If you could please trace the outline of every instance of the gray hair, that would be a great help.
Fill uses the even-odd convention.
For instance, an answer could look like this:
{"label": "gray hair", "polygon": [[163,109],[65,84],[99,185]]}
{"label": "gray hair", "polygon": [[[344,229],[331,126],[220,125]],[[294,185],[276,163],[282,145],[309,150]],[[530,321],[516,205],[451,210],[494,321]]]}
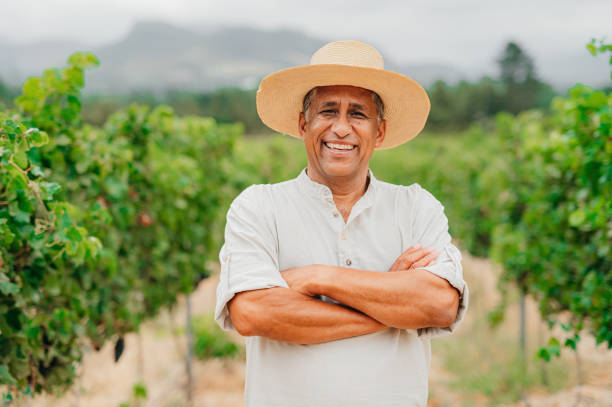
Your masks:
{"label": "gray hair", "polygon": [[[317,86],[308,91],[304,97],[302,110],[304,114],[306,121],[308,120],[308,111],[312,102],[316,95],[317,91],[319,87]],[[371,94],[373,103],[375,103],[378,119],[379,126],[384,117],[384,105],[379,95],[375,92],[368,89]]]}

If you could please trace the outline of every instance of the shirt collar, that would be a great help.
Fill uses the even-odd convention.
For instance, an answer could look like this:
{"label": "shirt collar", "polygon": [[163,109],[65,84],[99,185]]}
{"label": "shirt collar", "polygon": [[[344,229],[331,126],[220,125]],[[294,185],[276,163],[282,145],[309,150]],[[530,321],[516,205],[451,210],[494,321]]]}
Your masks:
{"label": "shirt collar", "polygon": [[[322,198],[334,205],[333,196],[329,187],[314,181],[307,175],[305,167],[300,173],[297,178],[298,183],[300,190],[310,196],[317,198],[317,197]],[[370,181],[366,191],[362,197],[358,201],[355,205],[363,208],[369,206],[373,203],[378,182],[370,168],[368,168],[368,174]]]}

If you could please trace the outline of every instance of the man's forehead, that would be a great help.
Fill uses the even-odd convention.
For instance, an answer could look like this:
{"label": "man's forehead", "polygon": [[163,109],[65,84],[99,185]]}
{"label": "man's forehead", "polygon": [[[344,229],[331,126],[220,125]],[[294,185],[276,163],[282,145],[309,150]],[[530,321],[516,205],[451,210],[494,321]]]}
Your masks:
{"label": "man's forehead", "polygon": [[348,97],[355,100],[350,104],[369,105],[375,106],[374,105],[372,97],[373,93],[371,90],[359,87],[347,85],[334,85],[330,86],[318,86],[315,97],[317,103],[325,105],[333,105],[339,103],[341,97]]}

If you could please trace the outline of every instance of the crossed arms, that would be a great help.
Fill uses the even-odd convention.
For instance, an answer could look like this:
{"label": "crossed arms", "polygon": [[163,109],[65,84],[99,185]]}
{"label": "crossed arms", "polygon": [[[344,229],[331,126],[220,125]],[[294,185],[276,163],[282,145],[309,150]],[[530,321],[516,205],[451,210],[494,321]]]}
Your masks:
{"label": "crossed arms", "polygon": [[[358,270],[334,266],[314,265],[289,269],[280,273],[290,287],[276,287],[238,292],[228,303],[230,317],[237,331],[244,336],[263,336],[277,340],[302,344],[314,344],[372,333],[391,327],[406,329],[449,326],[455,319],[459,304],[459,293],[448,281],[425,270],[417,270],[416,267],[428,266],[439,253],[412,246],[398,257],[389,272]],[[344,305],[328,303],[313,297],[317,295],[325,295]]]}

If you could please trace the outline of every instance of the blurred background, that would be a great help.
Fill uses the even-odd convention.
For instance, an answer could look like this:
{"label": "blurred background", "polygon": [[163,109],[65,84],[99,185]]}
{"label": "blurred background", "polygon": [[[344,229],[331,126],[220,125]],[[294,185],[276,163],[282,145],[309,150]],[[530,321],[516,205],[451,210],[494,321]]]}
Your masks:
{"label": "blurred background", "polygon": [[0,238],[0,385],[4,405],[59,406],[241,406],[245,367],[243,339],[234,332],[222,332],[212,320],[225,213],[232,199],[249,184],[278,182],[295,177],[307,163],[301,141],[275,133],[258,120],[254,96],[261,78],[274,71],[308,63],[313,52],[329,41],[353,38],[373,45],[384,55],[385,67],[419,81],[431,98],[431,111],[425,129],[415,140],[392,150],[375,152],[370,165],[377,178],[404,186],[417,182],[443,202],[454,241],[462,249],[464,274],[471,291],[469,315],[454,336],[434,339],[429,404],[433,406],[483,405],[612,406],[612,255],[612,23],[612,4],[609,0],[488,2],[481,0],[453,1],[303,2],[259,1],[152,1],[2,0],[0,18]]}
{"label": "blurred background", "polygon": [[[534,107],[547,108],[554,94],[563,94],[577,81],[596,88],[610,87],[606,55],[588,58],[584,45],[593,38],[601,39],[610,33],[609,13],[612,7],[608,1],[558,1],[491,3],[474,0],[457,5],[444,1],[386,1],[347,5],[342,2],[313,1],[290,5],[280,1],[218,3],[202,1],[153,2],[149,1],[26,1],[17,2],[4,1],[0,27],[0,74],[2,99],[9,102],[28,76],[36,75],[46,68],[62,66],[71,53],[78,50],[92,51],[100,60],[100,66],[86,75],[84,120],[100,125],[116,108],[134,101],[152,104],[168,103],[180,114],[201,114],[221,121],[244,122],[248,134],[270,132],[259,122],[252,99],[262,76],[284,68],[308,63],[312,52],[327,42],[342,39],[357,39],[374,45],[384,55],[386,68],[414,78],[427,89],[434,105],[427,129],[444,127],[463,128],[473,121],[489,117],[500,111],[516,112]],[[503,89],[508,81],[516,82],[511,89]]]}

